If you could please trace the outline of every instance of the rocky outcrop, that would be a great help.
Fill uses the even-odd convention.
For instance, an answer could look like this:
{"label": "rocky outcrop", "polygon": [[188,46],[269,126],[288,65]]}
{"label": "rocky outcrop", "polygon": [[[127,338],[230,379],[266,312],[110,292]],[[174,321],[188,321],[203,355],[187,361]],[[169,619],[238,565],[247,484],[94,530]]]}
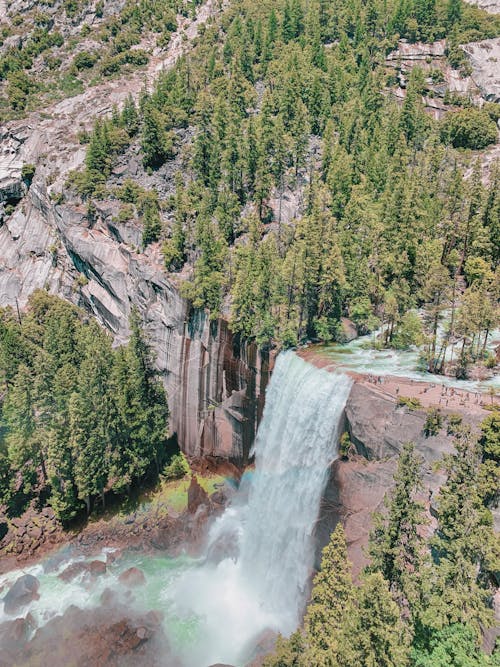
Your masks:
{"label": "rocky outcrop", "polygon": [[60,541],[63,535],[62,525],[56,519],[53,509],[48,507],[39,512],[31,508],[19,517],[2,521],[0,514],[0,526],[4,526],[4,530],[0,532],[0,551],[4,550],[5,554],[14,554],[19,563],[33,556],[34,552],[38,554],[51,548]]}
{"label": "rocky outcrop", "polygon": [[[434,436],[426,437],[424,431],[426,413],[425,409],[413,410],[397,405],[395,398],[384,394],[374,386],[357,381],[353,386],[345,408],[345,426],[355,450],[348,460],[337,459],[330,470],[330,479],[323,498],[320,516],[316,529],[318,549],[316,562],[319,566],[320,549],[326,544],[335,525],[340,519],[345,526],[349,555],[356,575],[367,562],[365,550],[371,526],[372,512],[382,509],[384,496],[392,486],[399,453],[405,442],[413,442],[418,453],[423,460],[422,470],[423,488],[421,500],[429,511],[430,524],[428,530],[433,529],[430,508],[434,495],[445,479],[433,466],[445,454],[453,452],[453,436],[447,433],[446,425]],[[464,421],[475,427],[483,416],[473,406],[459,409]]]}
{"label": "rocky outcrop", "polygon": [[475,5],[491,14],[496,14],[500,13],[500,0],[464,0],[470,4]]}
{"label": "rocky outcrop", "polygon": [[428,111],[437,119],[443,117],[446,112],[453,108],[443,101],[447,92],[471,99],[476,104],[480,106],[486,101],[498,102],[500,98],[500,79],[498,69],[498,62],[500,55],[500,37],[461,45],[470,65],[470,74],[451,67],[446,58],[446,43],[444,39],[431,43],[409,42],[405,40],[400,41],[397,49],[389,54],[386,59],[387,65],[394,69],[398,84],[392,91],[396,98],[403,100],[405,96],[405,90],[412,68],[416,66],[424,70],[427,75],[426,84],[426,93],[423,100]]}
{"label": "rocky outcrop", "polygon": [[[263,404],[263,393],[268,377],[268,360],[251,345],[242,345],[231,335],[225,322],[211,322],[204,312],[193,312],[180,296],[177,283],[166,275],[159,246],[152,246],[145,252],[137,252],[142,230],[132,224],[118,224],[110,202],[97,203],[97,214],[88,216],[86,207],[69,199],[62,205],[60,198],[68,172],[82,166],[86,148],[78,143],[77,131],[90,128],[95,117],[110,113],[113,104],[120,104],[130,92],[136,98],[144,85],[143,73],[134,73],[125,80],[119,79],[89,89],[80,95],[60,102],[40,113],[34,113],[25,120],[12,122],[0,131],[0,306],[23,307],[34,289],[43,288],[88,309],[114,335],[117,342],[127,340],[130,311],[135,306],[143,318],[168,393],[172,432],[177,434],[182,449],[191,457],[220,456],[241,465],[246,462]],[[172,37],[167,50],[154,54],[145,76],[150,83],[162,69],[171,67],[196,36],[201,25],[221,7],[215,0],[208,0],[199,7],[195,20],[179,17],[179,29]],[[36,165],[36,172],[29,189],[21,177],[22,166],[28,163]]]}
{"label": "rocky outcrop", "polygon": [[500,102],[500,69],[498,64],[500,60],[500,38],[495,38],[467,44],[462,47],[469,59],[472,69],[471,77],[475,84],[479,89],[484,99],[491,102]]}
{"label": "rocky outcrop", "polygon": [[193,475],[188,489],[188,513],[195,514],[200,506],[204,505],[207,506],[209,505],[209,498],[207,493],[199,483],[197,479],[196,475]]}

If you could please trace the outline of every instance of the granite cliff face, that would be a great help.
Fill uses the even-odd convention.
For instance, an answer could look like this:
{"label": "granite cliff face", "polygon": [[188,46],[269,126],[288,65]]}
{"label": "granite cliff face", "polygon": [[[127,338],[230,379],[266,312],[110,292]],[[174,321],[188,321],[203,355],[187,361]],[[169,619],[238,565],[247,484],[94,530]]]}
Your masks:
{"label": "granite cliff face", "polygon": [[[157,358],[157,366],[165,381],[172,416],[171,426],[185,452],[194,457],[209,455],[227,458],[239,464],[246,462],[261,411],[268,372],[268,359],[251,344],[240,344],[231,334],[224,320],[210,321],[204,312],[190,310],[188,304],[180,296],[176,285],[164,272],[160,252],[157,246],[146,253],[137,253],[117,235],[109,211],[98,209],[91,220],[83,207],[53,204],[50,200],[43,178],[37,176],[15,211],[0,228],[0,305],[24,305],[34,288],[44,288],[90,310],[113,334],[118,342],[125,340],[128,334],[128,319],[133,306],[139,310]],[[127,232],[140,237],[140,230],[132,227]]]}

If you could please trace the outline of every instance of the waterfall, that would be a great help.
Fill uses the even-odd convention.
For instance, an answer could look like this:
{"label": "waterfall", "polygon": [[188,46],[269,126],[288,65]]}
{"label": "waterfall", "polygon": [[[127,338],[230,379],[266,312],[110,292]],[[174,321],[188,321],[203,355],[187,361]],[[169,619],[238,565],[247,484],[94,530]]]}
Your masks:
{"label": "waterfall", "polygon": [[338,432],[339,424],[352,383],[349,377],[320,370],[305,362],[291,351],[279,355],[266,398],[266,407],[255,445],[255,473],[250,486],[241,551],[241,567],[261,596],[264,605],[289,617],[285,631],[294,630],[298,623],[306,585],[313,565],[314,553],[313,532],[330,465],[337,456]]}
{"label": "waterfall", "polygon": [[299,625],[314,557],[314,529],[330,465],[337,455],[340,420],[352,383],[348,376],[317,369],[290,351],[279,354],[266,396],[266,406],[254,447],[255,469],[245,477],[232,504],[214,524],[209,536],[206,561],[195,571],[191,570],[169,589],[169,597],[175,601],[177,614],[195,615],[202,627],[201,653],[194,647],[185,662],[191,667],[205,667],[216,662],[245,663],[253,642],[266,628],[288,634]]}

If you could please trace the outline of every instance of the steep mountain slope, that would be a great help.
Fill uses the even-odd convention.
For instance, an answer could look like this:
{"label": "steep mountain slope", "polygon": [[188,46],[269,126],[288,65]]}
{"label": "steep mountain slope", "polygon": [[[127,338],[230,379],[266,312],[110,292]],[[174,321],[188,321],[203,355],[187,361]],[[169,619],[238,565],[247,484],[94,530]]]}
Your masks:
{"label": "steep mountain slope", "polygon": [[[451,290],[454,261],[463,275],[468,256],[486,261],[493,272],[497,266],[496,198],[474,178],[462,182],[454,165],[471,174],[470,153],[454,151],[446,125],[429,124],[423,105],[472,115],[486,133],[486,149],[471,154],[483,161],[485,182],[496,181],[495,105],[488,107],[489,116],[469,109],[468,94],[476,105],[495,97],[495,84],[484,70],[486,58],[477,56],[497,47],[498,38],[460,49],[456,40],[494,35],[497,28],[480,13],[459,7],[457,17],[443,4],[436,5],[436,26],[430,28],[428,18],[400,17],[398,6],[376,7],[372,18],[360,7],[313,5],[308,13],[297,3],[255,8],[242,1],[221,12],[220,4],[210,1],[198,8],[195,19],[177,16],[178,30],[168,37],[167,47],[144,44],[150,60],[143,70],[135,70],[100,83],[81,75],[86,91],[6,124],[2,131],[0,191],[4,203],[0,231],[0,304],[22,306],[34,288],[43,287],[87,308],[121,340],[126,339],[131,305],[138,307],[150,334],[167,387],[175,429],[189,454],[220,453],[243,459],[259,413],[258,401],[266,381],[267,365],[252,343],[239,344],[218,317],[223,316],[240,338],[268,346],[272,339],[289,345],[305,338],[338,338],[340,315],[352,316],[360,331],[385,321],[392,335],[409,324],[402,315],[417,304],[432,310],[427,276],[448,270]],[[73,58],[83,47],[79,40],[85,24],[98,33],[118,6],[103,4],[101,18],[93,5],[80,8],[76,19],[58,18],[65,45],[48,47],[52,56],[60,48]],[[140,102],[138,131],[126,136],[113,106],[126,104],[129,93]],[[92,128],[94,118],[112,115],[107,139]],[[146,158],[146,150],[168,140],[174,144],[159,157]],[[453,209],[454,178],[460,180],[460,211]],[[39,59],[34,74],[44,78],[50,66]],[[490,277],[480,288],[494,301]],[[401,33],[409,40],[424,39],[425,45],[397,42]],[[424,202],[420,213],[410,208],[414,199]],[[23,21],[36,21],[23,4]],[[403,100],[401,112],[389,93]],[[67,180],[70,173],[83,167],[83,172]],[[414,63],[424,68],[411,75]],[[477,335],[486,331],[481,321]]]}

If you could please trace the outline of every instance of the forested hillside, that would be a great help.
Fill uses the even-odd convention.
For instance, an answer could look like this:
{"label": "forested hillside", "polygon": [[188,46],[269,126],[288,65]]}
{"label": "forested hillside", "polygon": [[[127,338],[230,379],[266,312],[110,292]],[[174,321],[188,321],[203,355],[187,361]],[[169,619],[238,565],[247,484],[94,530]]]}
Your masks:
{"label": "forested hillside", "polygon": [[85,88],[130,72],[147,64],[155,47],[163,48],[168,45],[171,35],[177,28],[177,12],[189,16],[200,3],[196,0],[166,0],[160,3],[149,0],[105,2],[101,0],[48,0],[44,2],[30,3],[23,0],[9,0],[7,4],[8,15],[0,18],[0,119],[4,120],[21,116],[27,111],[39,108],[51,102],[81,93]]}
{"label": "forested hillside", "polygon": [[158,471],[165,458],[168,412],[164,388],[155,378],[149,351],[136,316],[132,316],[130,341],[126,347],[112,349],[112,338],[74,306],[38,290],[31,297],[27,313],[20,320],[12,309],[0,310],[0,359],[2,406],[0,427],[0,500],[14,516],[23,511],[30,501],[36,500],[39,505],[50,504],[59,518],[64,521],[74,518],[85,506],[89,512],[95,501],[104,502],[105,491],[124,494],[151,469]]}
{"label": "forested hillside", "polygon": [[[143,245],[161,241],[167,270],[181,275],[182,292],[197,307],[208,308],[212,318],[228,315],[233,330],[265,346],[274,341],[290,346],[306,339],[334,340],[341,338],[340,317],[350,316],[361,333],[385,325],[384,345],[399,347],[425,342],[428,369],[442,371],[447,343],[438,350],[437,333],[444,311],[453,311],[447,338],[464,342],[455,374],[465,376],[469,363],[485,356],[487,337],[498,321],[500,238],[498,165],[490,165],[485,177],[478,151],[498,142],[498,104],[486,103],[479,109],[468,96],[448,95],[449,111],[437,122],[425,111],[422,97],[440,73],[415,67],[408,78],[402,105],[393,97],[394,71],[386,66],[385,56],[396,47],[398,38],[429,40],[446,37],[447,63],[466,74],[468,63],[458,44],[499,34],[500,19],[455,0],[447,2],[272,2],[252,3],[242,0],[231,4],[219,22],[206,28],[193,52],[160,78],[152,91],[143,93],[137,107],[132,99],[108,121],[99,121],[90,137],[85,171],[71,175],[70,181],[93,211],[93,201],[114,197],[123,202],[118,221],[143,220]],[[145,173],[167,174],[170,161],[176,167],[175,192],[167,199],[129,178],[108,182],[118,156],[139,145]],[[303,214],[291,220],[282,212],[283,198],[291,193],[300,200]],[[414,311],[422,308],[424,329]]]}

